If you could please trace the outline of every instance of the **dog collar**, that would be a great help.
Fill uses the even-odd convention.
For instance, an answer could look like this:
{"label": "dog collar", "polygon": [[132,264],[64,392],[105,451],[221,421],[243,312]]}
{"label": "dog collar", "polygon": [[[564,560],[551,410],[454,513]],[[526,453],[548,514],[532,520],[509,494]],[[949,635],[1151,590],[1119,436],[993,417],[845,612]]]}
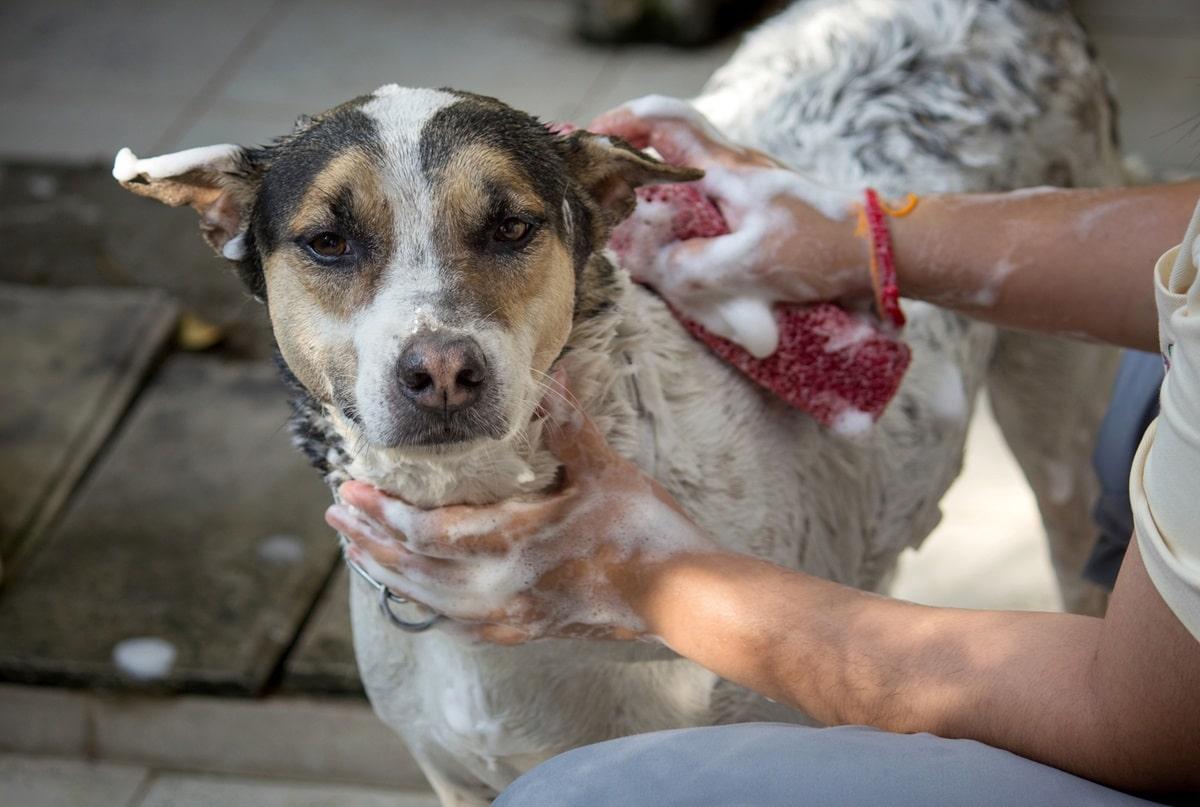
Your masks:
{"label": "dog collar", "polygon": [[[376,591],[378,608],[391,624],[408,633],[421,633],[431,628],[447,617],[444,615],[393,593],[383,584],[375,579],[359,564],[343,553],[343,558],[347,566]],[[415,605],[432,615],[421,621],[408,621],[399,617],[392,609],[392,603],[400,605]],[[346,539],[342,538],[343,550],[346,545]]]}

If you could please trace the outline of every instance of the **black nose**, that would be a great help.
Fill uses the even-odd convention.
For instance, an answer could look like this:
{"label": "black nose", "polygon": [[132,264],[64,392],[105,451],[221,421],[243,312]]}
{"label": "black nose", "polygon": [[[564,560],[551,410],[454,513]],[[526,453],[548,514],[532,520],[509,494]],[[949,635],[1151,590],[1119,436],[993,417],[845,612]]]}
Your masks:
{"label": "black nose", "polygon": [[400,391],[418,406],[425,409],[452,412],[471,406],[478,400],[489,378],[482,350],[473,339],[430,334],[413,338],[402,353],[398,363],[398,375]]}

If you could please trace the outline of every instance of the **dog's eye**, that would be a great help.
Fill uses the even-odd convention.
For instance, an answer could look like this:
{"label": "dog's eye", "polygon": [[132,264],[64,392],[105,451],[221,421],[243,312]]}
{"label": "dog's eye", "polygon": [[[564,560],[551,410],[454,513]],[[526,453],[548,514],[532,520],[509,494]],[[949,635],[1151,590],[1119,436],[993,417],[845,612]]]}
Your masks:
{"label": "dog's eye", "polygon": [[497,227],[494,233],[494,240],[501,242],[511,243],[520,241],[526,237],[531,229],[531,225],[526,221],[517,217],[507,217]]}
{"label": "dog's eye", "polygon": [[314,237],[308,244],[309,248],[319,256],[327,258],[334,258],[347,255],[350,250],[348,242],[341,236],[333,232],[323,232]]}

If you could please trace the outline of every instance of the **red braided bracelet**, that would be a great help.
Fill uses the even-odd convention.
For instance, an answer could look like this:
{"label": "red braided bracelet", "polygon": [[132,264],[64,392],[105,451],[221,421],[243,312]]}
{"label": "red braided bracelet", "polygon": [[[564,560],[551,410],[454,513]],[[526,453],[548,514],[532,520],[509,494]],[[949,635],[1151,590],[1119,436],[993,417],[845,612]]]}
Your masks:
{"label": "red braided bracelet", "polygon": [[895,210],[888,209],[881,203],[875,190],[868,187],[865,192],[865,200],[860,220],[860,232],[870,240],[870,270],[878,311],[882,320],[900,329],[905,323],[905,318],[899,304],[900,297],[895,260],[890,234],[885,218],[889,214],[897,217],[907,215],[916,205],[916,197],[910,194],[904,206]]}

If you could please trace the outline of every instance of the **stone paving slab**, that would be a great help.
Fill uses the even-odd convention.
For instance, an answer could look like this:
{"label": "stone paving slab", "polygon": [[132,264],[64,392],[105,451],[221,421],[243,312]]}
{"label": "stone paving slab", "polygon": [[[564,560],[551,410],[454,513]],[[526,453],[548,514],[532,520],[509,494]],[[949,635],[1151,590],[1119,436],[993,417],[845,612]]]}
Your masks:
{"label": "stone paving slab", "polygon": [[161,291],[78,288],[67,290],[48,290],[0,282],[0,319],[4,324],[4,337],[0,342],[0,448],[0,553],[8,563],[25,547],[31,546],[57,513],[136,392],[137,387],[169,338],[176,316],[176,306]]}
{"label": "stone paving slab", "polygon": [[37,754],[136,764],[159,770],[345,783],[413,791],[429,787],[401,739],[378,719],[364,699],[303,697],[271,695],[259,698],[182,695],[168,696],[105,693],[52,687],[0,684],[0,753]]}
{"label": "stone paving slab", "polygon": [[432,793],[403,793],[392,790],[345,785],[288,781],[274,782],[261,780],[206,776],[192,776],[165,774],[156,778],[143,799],[137,802],[135,807],[262,807],[438,807],[439,802]]}
{"label": "stone paving slab", "polygon": [[123,190],[112,178],[109,165],[82,166],[1,162],[0,168],[0,280],[38,286],[153,287],[167,292],[181,307],[221,326],[225,334],[224,351],[227,355],[268,359],[274,351],[266,311],[249,296],[229,262],[217,257],[199,235],[196,213],[189,208],[173,209]]}
{"label": "stone paving slab", "polygon": [[178,355],[167,362],[145,391],[108,450],[35,556],[15,569],[0,598],[0,680],[162,690],[255,693],[263,688],[297,633],[338,556],[337,542],[322,518],[330,493],[288,440],[284,391],[269,363],[232,363],[213,357]]}
{"label": "stone paving slab", "polygon": [[0,804],[13,807],[127,807],[135,802],[150,773],[144,768],[72,759],[59,759],[20,755],[0,754]]}
{"label": "stone paving slab", "polygon": [[337,568],[317,603],[286,663],[280,691],[317,694],[365,696],[355,661],[349,611],[349,579],[347,570]]}

